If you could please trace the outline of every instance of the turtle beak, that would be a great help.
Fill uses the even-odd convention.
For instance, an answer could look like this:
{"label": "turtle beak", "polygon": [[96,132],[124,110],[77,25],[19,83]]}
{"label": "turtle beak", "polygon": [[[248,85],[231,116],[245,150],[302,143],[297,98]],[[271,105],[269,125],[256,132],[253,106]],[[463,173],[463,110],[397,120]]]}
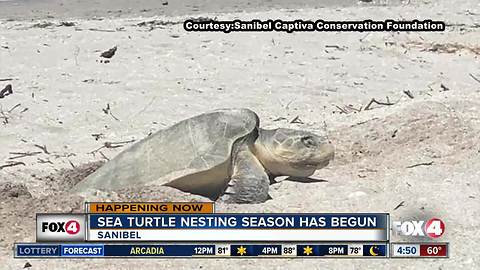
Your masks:
{"label": "turtle beak", "polygon": [[321,145],[319,150],[319,154],[316,159],[318,165],[317,168],[318,169],[322,168],[328,165],[330,161],[334,159],[335,153],[335,149],[333,145],[334,144],[329,143],[327,144],[323,144]]}
{"label": "turtle beak", "polygon": [[328,143],[330,144],[326,144],[322,150],[322,152],[325,152],[326,159],[331,160],[333,160],[335,155],[335,149],[333,145],[334,144]]}

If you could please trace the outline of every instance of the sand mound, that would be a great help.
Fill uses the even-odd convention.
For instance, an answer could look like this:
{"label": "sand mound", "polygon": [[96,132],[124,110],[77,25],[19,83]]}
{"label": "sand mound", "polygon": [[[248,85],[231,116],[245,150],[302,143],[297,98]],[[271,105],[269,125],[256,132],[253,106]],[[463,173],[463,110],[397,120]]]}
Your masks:
{"label": "sand mound", "polygon": [[346,164],[374,158],[384,158],[391,154],[407,156],[411,154],[420,158],[424,156],[434,159],[457,154],[461,151],[474,146],[475,131],[467,120],[462,119],[461,114],[457,113],[453,107],[443,103],[435,102],[417,102],[406,106],[383,118],[375,118],[339,129],[331,136],[337,148],[336,163],[341,164]]}

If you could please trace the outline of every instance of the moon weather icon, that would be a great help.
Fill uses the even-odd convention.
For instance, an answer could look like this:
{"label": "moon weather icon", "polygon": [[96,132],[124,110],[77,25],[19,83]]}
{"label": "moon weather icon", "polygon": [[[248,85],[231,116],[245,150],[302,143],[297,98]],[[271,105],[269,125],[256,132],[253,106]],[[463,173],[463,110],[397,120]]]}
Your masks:
{"label": "moon weather icon", "polygon": [[378,256],[379,254],[378,255],[379,250],[378,246],[371,246],[371,248],[369,250],[370,255],[374,256]]}

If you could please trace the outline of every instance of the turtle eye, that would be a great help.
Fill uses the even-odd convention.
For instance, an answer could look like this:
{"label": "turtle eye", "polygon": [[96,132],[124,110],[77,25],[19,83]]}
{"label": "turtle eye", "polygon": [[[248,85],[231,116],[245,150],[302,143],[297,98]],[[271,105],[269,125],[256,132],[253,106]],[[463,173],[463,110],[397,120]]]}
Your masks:
{"label": "turtle eye", "polygon": [[301,139],[301,141],[305,146],[309,148],[312,147],[317,146],[317,144],[313,138],[312,136],[303,136]]}

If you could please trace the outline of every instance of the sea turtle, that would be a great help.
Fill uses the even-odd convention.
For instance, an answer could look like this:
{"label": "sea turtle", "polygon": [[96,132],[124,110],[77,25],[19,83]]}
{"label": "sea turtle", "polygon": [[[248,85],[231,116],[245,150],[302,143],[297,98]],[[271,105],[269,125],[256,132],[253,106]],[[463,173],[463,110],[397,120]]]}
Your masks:
{"label": "sea turtle", "polygon": [[213,200],[219,199],[231,203],[255,203],[264,202],[270,198],[268,194],[269,184],[274,182],[274,178],[278,176],[309,177],[318,169],[325,167],[334,156],[334,149],[325,136],[319,136],[306,131],[280,128],[269,130],[259,128],[259,118],[256,113],[248,109],[222,109],[203,114],[187,119],[147,137],[128,148],[76,185],[73,191],[84,192],[90,189],[112,190],[141,185],[152,184],[169,186],[188,192],[205,196]]}

